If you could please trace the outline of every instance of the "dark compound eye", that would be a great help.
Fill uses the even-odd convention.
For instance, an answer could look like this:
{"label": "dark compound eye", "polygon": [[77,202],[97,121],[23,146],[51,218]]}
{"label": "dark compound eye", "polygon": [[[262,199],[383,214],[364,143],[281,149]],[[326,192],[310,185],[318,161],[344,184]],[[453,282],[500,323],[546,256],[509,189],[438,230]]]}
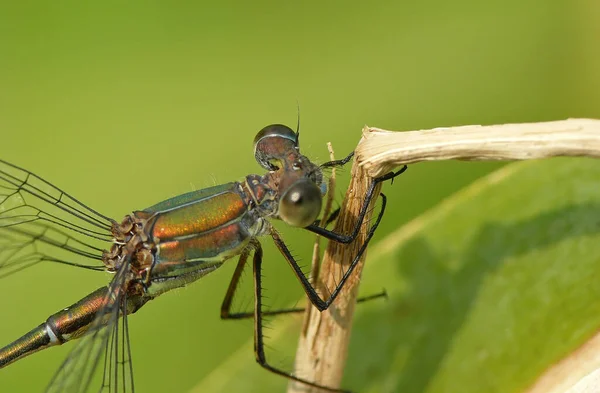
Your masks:
{"label": "dark compound eye", "polygon": [[254,140],[254,147],[255,157],[258,163],[264,168],[268,170],[275,170],[279,168],[278,163],[289,154],[290,150],[298,148],[298,135],[291,129],[285,125],[275,124],[263,128],[256,136]]}
{"label": "dark compound eye", "polygon": [[279,204],[279,217],[288,224],[297,227],[305,227],[313,223],[317,218],[321,210],[322,200],[321,190],[317,185],[308,179],[300,179],[288,188],[281,197]]}

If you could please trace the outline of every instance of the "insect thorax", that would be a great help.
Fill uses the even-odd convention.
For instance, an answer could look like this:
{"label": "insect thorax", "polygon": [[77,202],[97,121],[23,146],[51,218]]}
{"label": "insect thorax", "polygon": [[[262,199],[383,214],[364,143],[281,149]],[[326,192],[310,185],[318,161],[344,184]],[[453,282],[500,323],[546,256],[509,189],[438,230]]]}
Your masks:
{"label": "insect thorax", "polygon": [[154,260],[154,254],[156,246],[148,234],[146,229],[154,216],[143,212],[134,212],[136,213],[125,216],[121,223],[114,222],[111,231],[114,238],[114,243],[109,251],[104,251],[102,257],[103,263],[105,264],[107,271],[112,272],[118,271],[122,264],[126,261],[130,261],[131,266],[131,270],[137,278],[141,278],[147,274],[151,267]]}

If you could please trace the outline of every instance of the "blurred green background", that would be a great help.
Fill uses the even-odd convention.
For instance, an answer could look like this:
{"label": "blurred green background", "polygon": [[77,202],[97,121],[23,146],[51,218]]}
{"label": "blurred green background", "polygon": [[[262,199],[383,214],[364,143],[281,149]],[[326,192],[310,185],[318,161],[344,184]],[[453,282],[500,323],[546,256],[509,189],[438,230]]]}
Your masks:
{"label": "blurred green background", "polygon": [[[456,125],[554,120],[572,117],[600,117],[600,3],[593,0],[543,0],[440,1],[402,1],[373,3],[325,2],[96,2],[3,2],[0,6],[0,157],[37,173],[99,211],[116,218],[183,192],[242,178],[245,174],[261,172],[252,155],[252,140],[257,131],[270,123],[296,124],[297,102],[301,109],[302,151],[319,163],[327,160],[326,142],[331,141],[340,157],[355,148],[363,124],[397,130]],[[155,300],[130,319],[137,389],[141,392],[186,392],[217,369],[237,351],[246,350],[247,366],[262,374],[251,351],[252,323],[221,322],[218,309],[234,266],[233,262],[194,285]],[[3,345],[41,323],[48,315],[76,301],[108,280],[107,276],[49,265],[1,281],[0,301],[3,311],[0,336]],[[448,162],[416,165],[386,191],[392,202],[379,233],[378,239],[501,164]],[[67,344],[32,356],[0,371],[0,392],[40,392],[71,347]],[[269,243],[265,249],[267,274],[278,281],[270,294],[281,306],[302,297],[301,290],[282,258]],[[298,256],[307,261],[313,236],[286,229],[284,235]],[[262,392],[260,387],[248,386],[249,392]]]}

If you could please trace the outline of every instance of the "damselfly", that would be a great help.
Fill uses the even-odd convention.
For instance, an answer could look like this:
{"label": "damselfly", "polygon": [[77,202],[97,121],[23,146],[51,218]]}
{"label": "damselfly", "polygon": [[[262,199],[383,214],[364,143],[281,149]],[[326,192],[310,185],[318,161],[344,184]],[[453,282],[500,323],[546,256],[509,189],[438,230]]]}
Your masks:
{"label": "damselfly", "polygon": [[[352,157],[317,165],[299,152],[299,133],[283,125],[271,125],[261,130],[254,139],[255,160],[268,172],[264,175],[247,175],[243,181],[229,183],[183,194],[130,214],[118,222],[95,211],[40,177],[15,165],[0,160],[0,278],[42,262],[52,262],[81,268],[114,273],[111,283],[94,291],[74,304],[52,315],[43,323],[12,343],[0,350],[0,368],[34,352],[75,339],[80,339],[51,380],[46,392],[85,392],[91,386],[96,369],[103,368],[101,386],[96,391],[134,392],[134,383],[128,332],[128,316],[159,295],[197,280],[221,266],[228,259],[239,255],[239,261],[221,307],[221,317],[225,319],[255,318],[255,359],[262,367],[282,376],[313,386],[320,386],[269,364],[264,351],[263,316],[298,310],[263,311],[261,277],[262,249],[257,237],[270,236],[298,279],[312,304],[320,311],[326,310],[336,298],[361,256],[357,255],[337,285],[326,298],[321,297],[299,267],[281,237],[267,219],[279,219],[294,227],[303,228],[337,242],[351,243],[358,234],[377,183],[393,178],[406,169],[374,179],[368,191],[354,229],[351,234],[340,234],[318,226],[315,222],[321,210],[322,198],[326,192],[322,169],[345,165]],[[254,312],[233,312],[231,306],[243,269],[252,253],[254,282]],[[386,199],[382,194],[382,207],[361,248],[363,253],[384,214]]]}

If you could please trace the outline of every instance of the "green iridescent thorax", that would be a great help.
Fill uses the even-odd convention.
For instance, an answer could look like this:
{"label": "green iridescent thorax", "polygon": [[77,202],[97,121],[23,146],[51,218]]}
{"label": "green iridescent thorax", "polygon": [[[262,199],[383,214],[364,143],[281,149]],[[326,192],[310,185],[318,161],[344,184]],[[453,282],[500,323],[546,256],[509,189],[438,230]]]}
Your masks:
{"label": "green iridescent thorax", "polygon": [[152,225],[152,236],[162,242],[167,240],[176,239],[216,229],[240,217],[247,209],[247,203],[242,197],[237,182],[223,185],[181,195],[163,202],[145,210],[146,213],[159,213]]}
{"label": "green iridescent thorax", "polygon": [[151,275],[152,284],[149,289],[149,294],[154,296],[197,279],[219,267],[225,260],[241,253],[260,227],[258,217],[248,209],[250,199],[240,183],[230,183],[182,195],[157,204],[141,212],[133,213],[139,216],[149,216],[147,229],[156,245],[155,260]]}
{"label": "green iridescent thorax", "polygon": [[230,191],[233,185],[238,183],[231,182],[224,184],[193,191],[173,197],[164,201],[158,203],[143,210],[146,212],[151,213],[161,212],[187,205],[187,204],[196,202],[205,198],[220,194],[220,193]]}

